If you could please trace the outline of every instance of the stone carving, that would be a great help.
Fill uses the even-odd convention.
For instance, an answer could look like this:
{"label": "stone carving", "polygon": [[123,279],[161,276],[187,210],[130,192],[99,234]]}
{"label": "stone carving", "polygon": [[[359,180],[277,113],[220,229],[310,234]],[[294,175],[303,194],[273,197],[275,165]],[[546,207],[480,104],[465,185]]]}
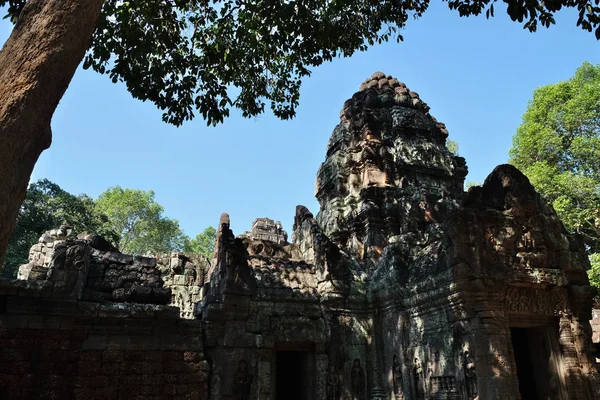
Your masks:
{"label": "stone carving", "polygon": [[392,363],[392,373],[393,387],[393,391],[397,398],[401,398],[403,393],[403,384],[402,367],[397,355],[394,353]]}
{"label": "stone carving", "polygon": [[515,287],[508,287],[506,295],[507,309],[514,312],[529,314],[534,314],[552,316],[558,316],[562,311],[566,309],[567,295],[565,291],[560,289],[550,290],[543,290],[531,288]]}
{"label": "stone carving", "polygon": [[463,369],[465,376],[465,382],[467,395],[469,399],[473,399],[477,398],[478,394],[477,383],[477,376],[475,370],[474,362],[470,356],[468,351],[465,351],[464,354],[463,365]]}
{"label": "stone carving", "polygon": [[341,392],[340,379],[339,373],[334,363],[330,363],[328,367],[326,385],[327,383],[326,394],[326,400],[339,400]]}
{"label": "stone carving", "polygon": [[359,359],[354,359],[353,366],[351,372],[351,382],[352,396],[352,400],[365,400],[365,379],[364,372]]}
{"label": "stone carving", "polygon": [[446,396],[446,398],[451,398],[458,397],[458,391],[456,383],[456,377],[452,376],[431,376],[431,394],[434,395],[442,394]]}
{"label": "stone carving", "polygon": [[419,358],[415,357],[413,361],[413,373],[414,393],[416,399],[425,399],[425,385],[422,364]]}
{"label": "stone carving", "polygon": [[235,400],[249,400],[250,396],[251,388],[253,377],[248,370],[248,365],[246,361],[242,359],[238,363],[237,369],[236,369],[234,377],[234,390]]}

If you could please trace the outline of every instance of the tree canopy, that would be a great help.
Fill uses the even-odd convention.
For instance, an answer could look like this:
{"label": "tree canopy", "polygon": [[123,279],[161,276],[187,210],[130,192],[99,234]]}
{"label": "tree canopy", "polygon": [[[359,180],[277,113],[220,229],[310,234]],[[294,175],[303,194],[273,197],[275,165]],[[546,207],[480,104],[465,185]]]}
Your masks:
{"label": "tree canopy", "polygon": [[16,275],[19,266],[27,263],[30,247],[36,243],[44,232],[65,225],[71,226],[74,235],[85,232],[99,234],[125,253],[137,254],[183,251],[202,254],[212,259],[217,230],[210,226],[192,240],[180,230],[178,222],[163,215],[164,208],[154,200],[154,192],[129,189],[124,189],[118,186],[106,190],[95,200],[84,194],[76,196],[64,190],[58,185],[45,178],[29,185],[26,198],[20,209],[13,233],[9,242],[2,275],[12,277]]}
{"label": "tree canopy", "polygon": [[585,240],[595,272],[591,272],[590,276],[596,285],[600,287],[600,259],[597,254],[600,249],[600,67],[585,62],[569,80],[549,85],[536,89],[523,117],[523,121],[513,138],[513,146],[510,151],[511,163],[523,171],[537,190],[552,204],[568,230],[581,234]]}
{"label": "tree canopy", "polygon": [[[90,47],[84,61],[84,66],[108,75],[115,82],[122,80],[135,98],[151,101],[164,111],[163,120],[178,125],[200,113],[209,125],[221,122],[228,116],[232,107],[239,108],[244,116],[255,116],[270,107],[276,116],[285,119],[295,116],[302,78],[310,75],[310,69],[338,56],[349,56],[374,44],[393,39],[403,39],[397,29],[403,28],[411,17],[420,17],[429,8],[429,0],[393,1],[378,2],[359,0],[248,1],[236,0],[210,1],[186,0],[134,1],[106,0]],[[504,0],[508,16],[530,31],[555,24],[554,14],[563,8],[576,8],[579,12],[576,24],[600,37],[600,8],[597,3],[569,0],[547,1],[532,1]],[[484,15],[494,17],[495,0],[446,0],[450,9],[457,11],[460,16]],[[16,20],[26,0],[0,0],[0,6],[8,4],[8,16]]]}
{"label": "tree canopy", "polygon": [[187,252],[201,254],[205,256],[210,259],[212,259],[213,255],[216,238],[217,233],[215,227],[209,226],[202,232],[197,235],[194,239],[190,239],[186,238],[184,242],[184,251]]}
{"label": "tree canopy", "polygon": [[131,254],[144,254],[152,252],[182,251],[184,242],[184,235],[177,221],[163,216],[164,208],[154,200],[155,194],[153,190],[147,191],[126,189],[116,186],[108,189],[100,195],[96,201],[96,209],[108,217],[108,226],[118,233],[118,240],[116,244],[121,252]]}

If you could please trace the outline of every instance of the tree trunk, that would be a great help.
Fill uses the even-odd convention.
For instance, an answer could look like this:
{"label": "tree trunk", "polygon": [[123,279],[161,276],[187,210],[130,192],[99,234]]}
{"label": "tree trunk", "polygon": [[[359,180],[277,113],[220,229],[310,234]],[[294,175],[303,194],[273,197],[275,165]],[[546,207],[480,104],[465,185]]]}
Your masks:
{"label": "tree trunk", "polygon": [[92,34],[97,23],[104,0],[28,0],[9,38],[0,53],[0,266],[2,266],[8,244],[20,206],[24,198],[31,173],[39,156],[51,143],[50,121],[57,106],[69,84],[91,41]]}

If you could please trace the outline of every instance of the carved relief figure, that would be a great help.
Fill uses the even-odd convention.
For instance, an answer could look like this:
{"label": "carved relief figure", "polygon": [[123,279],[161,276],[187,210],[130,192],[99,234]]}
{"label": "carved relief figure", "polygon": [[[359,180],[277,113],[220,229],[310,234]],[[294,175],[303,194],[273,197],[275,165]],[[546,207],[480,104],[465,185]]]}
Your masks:
{"label": "carved relief figure", "polygon": [[396,354],[394,354],[393,357],[392,369],[393,387],[393,391],[397,398],[401,398],[403,393],[402,392],[403,383],[402,374],[402,368],[398,358]]}
{"label": "carved relief figure", "polygon": [[249,400],[250,396],[251,387],[252,381],[252,375],[248,371],[248,366],[246,360],[240,360],[236,371],[234,377],[234,392],[236,400]]}
{"label": "carved relief figure", "polygon": [[364,400],[365,385],[365,381],[364,372],[360,364],[360,360],[355,358],[351,372],[351,382],[352,396],[352,400]]}
{"label": "carved relief figure", "polygon": [[414,385],[415,399],[425,399],[425,391],[423,375],[423,371],[421,363],[419,358],[414,357],[413,375]]}
{"label": "carved relief figure", "polygon": [[[424,381],[425,388],[427,393],[431,394],[432,390],[432,386],[434,378],[433,376],[434,374],[434,367],[435,363],[431,360],[430,359],[427,363],[427,368],[426,375]],[[439,358],[439,352],[435,352],[434,354],[436,358],[436,363],[438,362]]]}
{"label": "carved relief figure", "polygon": [[326,382],[327,385],[326,390],[326,400],[340,400],[340,379],[338,371],[334,363],[330,363],[328,367],[327,377]]}
{"label": "carved relief figure", "polygon": [[470,356],[468,351],[465,351],[464,354],[463,367],[465,376],[465,380],[467,395],[469,399],[478,397],[477,384],[477,378],[474,365],[474,362]]}
{"label": "carved relief figure", "polygon": [[382,158],[383,162],[383,168],[385,175],[385,183],[389,185],[394,184],[395,174],[394,159],[392,154],[387,151],[386,147],[382,146],[380,150],[380,154]]}

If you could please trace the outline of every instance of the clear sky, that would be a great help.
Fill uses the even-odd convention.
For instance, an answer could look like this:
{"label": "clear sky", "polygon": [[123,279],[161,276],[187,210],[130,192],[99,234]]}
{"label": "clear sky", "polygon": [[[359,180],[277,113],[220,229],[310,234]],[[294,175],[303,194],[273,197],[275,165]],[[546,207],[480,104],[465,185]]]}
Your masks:
{"label": "clear sky", "polygon": [[[338,59],[314,69],[313,76],[304,80],[297,117],[290,121],[280,121],[268,113],[253,119],[243,119],[236,114],[214,129],[198,119],[176,128],[161,122],[161,112],[151,104],[132,99],[123,84],[112,84],[108,77],[82,70],[77,72],[52,121],[53,144],[40,156],[31,180],[47,178],[74,194],[84,193],[96,197],[110,186],[154,190],[158,202],[164,206],[166,216],[177,220],[188,235],[193,236],[209,225],[216,226],[222,212],[229,213],[235,235],[248,230],[256,217],[268,217],[282,222],[291,234],[295,206],[302,203],[315,213],[319,210],[314,194],[316,172],[324,159],[327,141],[337,123],[342,105],[374,71],[394,75],[429,104],[432,115],[447,125],[451,139],[459,143],[459,154],[466,158],[469,169],[468,181],[482,182],[496,165],[507,162],[512,138],[535,88],[569,78],[583,62],[600,63],[600,44],[593,35],[576,27],[576,12],[559,12],[556,26],[530,34],[497,8],[495,18],[460,18],[443,3],[435,1],[422,19],[410,21],[403,33],[405,42],[380,45],[346,59]],[[3,19],[0,23],[0,43],[4,43],[12,27]]]}

